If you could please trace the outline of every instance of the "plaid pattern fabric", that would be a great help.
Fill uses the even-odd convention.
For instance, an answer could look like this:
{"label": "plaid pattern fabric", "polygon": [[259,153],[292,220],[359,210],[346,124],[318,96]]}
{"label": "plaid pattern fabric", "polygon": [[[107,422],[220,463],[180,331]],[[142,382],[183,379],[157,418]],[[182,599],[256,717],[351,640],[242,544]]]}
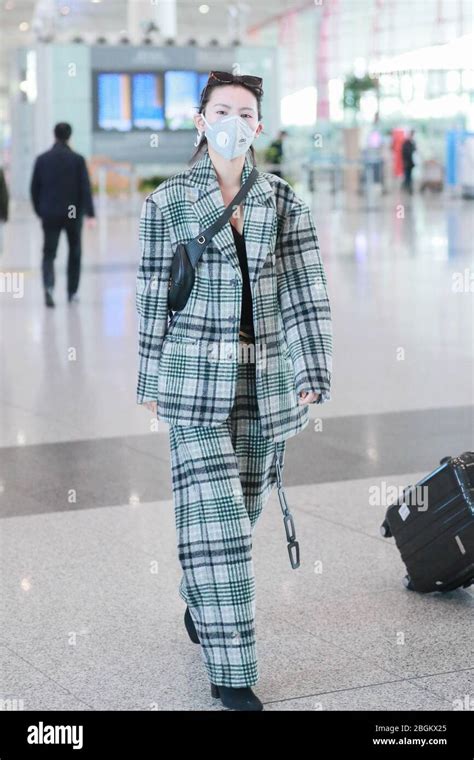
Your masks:
{"label": "plaid pattern fabric", "polygon": [[[189,241],[216,220],[225,208],[215,170],[207,151],[192,167],[169,178],[144,200],[140,221],[141,258],[136,278],[136,304],[139,317],[139,356],[137,403],[149,400],[157,401],[159,418],[173,425],[194,426],[218,426],[228,417],[235,392],[237,373],[237,355],[242,297],[242,276],[230,222],[225,225],[206,248],[196,268],[194,286],[185,308],[180,312],[169,312],[167,298],[172,258],[177,245]],[[244,201],[244,233],[252,295],[256,350],[256,386],[263,433],[274,441],[282,441],[302,430],[309,422],[308,405],[298,405],[298,392],[312,390],[321,394],[316,404],[329,400],[332,365],[332,329],[326,277],[319,252],[318,238],[310,210],[286,181],[270,173],[261,172]],[[245,182],[252,168],[251,157],[247,153],[240,182]]]}
{"label": "plaid pattern fabric", "polygon": [[275,443],[263,436],[256,397],[255,362],[241,360],[238,364],[235,401],[229,418],[217,426],[170,426],[170,444],[173,490],[179,558],[183,571],[179,593],[188,606],[200,641],[202,657],[211,683],[236,687],[253,686],[258,679],[255,621],[255,583],[252,556],[252,531],[276,480],[275,457],[277,452],[283,467],[286,441]]}

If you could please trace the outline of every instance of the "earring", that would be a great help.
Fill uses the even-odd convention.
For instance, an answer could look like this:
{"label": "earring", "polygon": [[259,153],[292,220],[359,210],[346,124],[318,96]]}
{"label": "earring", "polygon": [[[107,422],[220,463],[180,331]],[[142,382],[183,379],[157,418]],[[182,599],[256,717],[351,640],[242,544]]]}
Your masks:
{"label": "earring", "polygon": [[202,132],[201,133],[198,129],[196,139],[194,143],[194,147],[197,147],[201,138]]}

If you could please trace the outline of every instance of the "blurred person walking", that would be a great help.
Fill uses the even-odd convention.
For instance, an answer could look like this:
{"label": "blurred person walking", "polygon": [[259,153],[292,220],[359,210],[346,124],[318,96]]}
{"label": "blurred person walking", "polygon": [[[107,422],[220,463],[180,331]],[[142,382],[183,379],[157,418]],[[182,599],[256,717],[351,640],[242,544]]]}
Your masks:
{"label": "blurred person walking", "polygon": [[4,240],[4,225],[8,220],[9,195],[4,173],[3,169],[0,166],[0,254],[3,254]]}
{"label": "blurred person walking", "polygon": [[412,194],[413,194],[412,172],[415,165],[413,158],[413,156],[416,150],[416,145],[414,138],[415,131],[411,130],[409,135],[403,143],[402,146],[402,157],[404,173],[404,180],[402,184],[402,188]]}
{"label": "blurred person walking", "polygon": [[72,133],[71,125],[61,121],[54,128],[55,142],[51,149],[38,156],[35,162],[30,187],[30,193],[35,212],[42,221],[44,237],[42,267],[42,272],[45,302],[48,307],[55,307],[53,293],[55,282],[54,264],[61,230],[65,230],[68,242],[67,287],[68,301],[75,300],[79,284],[81,263],[81,238],[83,215],[89,216],[88,225],[95,226],[95,214],[89,177],[85,160],[83,156],[73,151],[68,143]]}
{"label": "blurred person walking", "polygon": [[[213,70],[201,95],[199,113],[194,116],[198,137],[190,168],[165,180],[144,201],[140,221],[141,258],[136,279],[136,305],[139,316],[137,401],[169,425],[172,484],[179,559],[183,571],[178,593],[186,604],[184,623],[191,641],[199,645],[214,697],[233,710],[260,710],[264,707],[251,688],[258,680],[255,619],[255,579],[252,552],[253,531],[275,483],[284,516],[286,533],[292,567],[299,567],[299,551],[288,507],[280,494],[286,439],[299,433],[309,423],[309,404],[329,401],[332,365],[331,314],[316,231],[310,209],[286,181],[271,173],[259,171],[243,202],[233,201],[255,167],[253,140],[261,133],[262,78]],[[227,206],[233,213],[203,251],[195,269],[195,282],[182,310],[171,310],[168,295],[173,257],[178,244],[194,239],[220,218]]]}

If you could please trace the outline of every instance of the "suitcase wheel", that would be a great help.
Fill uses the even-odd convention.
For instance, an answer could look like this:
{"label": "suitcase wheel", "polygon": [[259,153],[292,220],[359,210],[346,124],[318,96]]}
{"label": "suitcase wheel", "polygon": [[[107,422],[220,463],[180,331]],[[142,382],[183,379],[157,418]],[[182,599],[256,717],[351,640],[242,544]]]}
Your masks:
{"label": "suitcase wheel", "polygon": [[382,537],[387,538],[391,537],[392,535],[389,524],[388,524],[387,520],[384,520],[380,527],[380,533]]}
{"label": "suitcase wheel", "polygon": [[409,590],[414,590],[414,587],[411,579],[409,575],[406,575],[403,579],[403,583],[406,589],[407,588]]}

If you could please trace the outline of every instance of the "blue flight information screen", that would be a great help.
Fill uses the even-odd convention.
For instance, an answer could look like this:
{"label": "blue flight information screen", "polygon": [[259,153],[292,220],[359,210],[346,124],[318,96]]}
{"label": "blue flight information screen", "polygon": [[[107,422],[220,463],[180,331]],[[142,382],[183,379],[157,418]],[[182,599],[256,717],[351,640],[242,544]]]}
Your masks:
{"label": "blue flight information screen", "polygon": [[130,99],[130,76],[125,73],[117,73],[102,73],[97,76],[98,124],[99,128],[107,130],[129,131],[132,127]]}
{"label": "blue flight information screen", "polygon": [[197,113],[197,107],[199,103],[201,91],[208,79],[208,74],[199,74],[195,71],[182,71],[172,70],[165,72],[165,118],[166,126],[172,130],[194,128],[193,116]]}
{"label": "blue flight information screen", "polygon": [[194,129],[193,117],[197,112],[202,92],[208,80],[208,73],[186,70],[172,70],[164,72],[96,72],[96,127],[101,130],[125,132],[133,130],[169,130]]}
{"label": "blue flight information screen", "polygon": [[133,75],[132,98],[132,107],[133,127],[139,129],[152,129],[161,130],[165,126],[162,77],[157,74],[151,73],[141,73]]}

